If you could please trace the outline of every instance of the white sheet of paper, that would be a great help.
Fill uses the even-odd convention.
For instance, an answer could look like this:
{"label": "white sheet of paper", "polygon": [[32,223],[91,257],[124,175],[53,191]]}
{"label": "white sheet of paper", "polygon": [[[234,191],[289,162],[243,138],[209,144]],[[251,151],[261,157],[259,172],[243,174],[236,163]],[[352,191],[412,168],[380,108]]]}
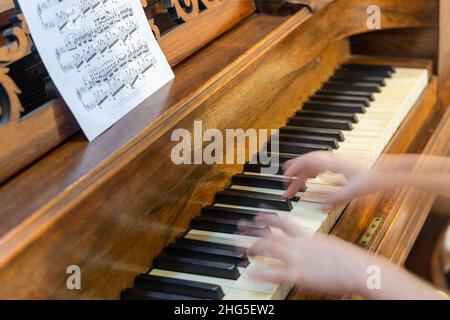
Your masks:
{"label": "white sheet of paper", "polygon": [[111,126],[127,113],[171,80],[174,75],[152,32],[142,7],[140,0],[19,0],[19,4],[29,27],[33,40],[44,63],[56,87],[75,116],[88,139],[92,140]]}

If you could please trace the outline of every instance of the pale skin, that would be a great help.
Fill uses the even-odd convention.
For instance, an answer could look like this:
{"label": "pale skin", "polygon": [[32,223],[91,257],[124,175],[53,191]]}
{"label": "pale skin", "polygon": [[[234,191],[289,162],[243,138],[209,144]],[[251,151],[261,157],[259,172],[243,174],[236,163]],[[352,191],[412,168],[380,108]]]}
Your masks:
{"label": "pale skin", "polygon": [[[360,248],[335,237],[319,234],[313,235],[292,221],[269,215],[260,215],[255,222],[280,231],[267,234],[249,249],[249,255],[264,255],[281,261],[280,268],[270,272],[261,270],[256,271],[251,275],[257,279],[277,283],[285,281],[294,282],[303,288],[318,292],[335,295],[350,293],[358,294],[369,299],[449,299],[448,295],[401,268],[396,267],[383,258],[369,254]],[[348,181],[338,192],[330,195],[326,202],[330,205],[351,200],[378,191],[392,190],[407,185],[430,191],[442,196],[450,198],[450,158],[430,157],[415,155],[384,155],[371,170],[360,170],[344,159],[327,152],[314,152],[290,161],[285,166],[285,175],[293,179],[284,196],[290,198],[303,187],[307,179],[328,171],[344,174]],[[370,266],[376,266],[380,272],[380,289],[369,288],[367,281],[370,275],[368,271]]]}

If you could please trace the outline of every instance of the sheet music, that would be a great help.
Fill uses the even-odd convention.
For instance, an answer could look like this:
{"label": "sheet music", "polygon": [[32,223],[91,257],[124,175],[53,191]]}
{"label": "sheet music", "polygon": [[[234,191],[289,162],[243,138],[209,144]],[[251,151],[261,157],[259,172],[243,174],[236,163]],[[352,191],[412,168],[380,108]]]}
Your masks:
{"label": "sheet music", "polygon": [[142,7],[140,0],[18,0],[30,29],[32,37],[40,55],[52,79],[65,101],[72,111],[89,140],[92,140],[112,125],[136,106],[172,79],[174,75],[152,32]]}

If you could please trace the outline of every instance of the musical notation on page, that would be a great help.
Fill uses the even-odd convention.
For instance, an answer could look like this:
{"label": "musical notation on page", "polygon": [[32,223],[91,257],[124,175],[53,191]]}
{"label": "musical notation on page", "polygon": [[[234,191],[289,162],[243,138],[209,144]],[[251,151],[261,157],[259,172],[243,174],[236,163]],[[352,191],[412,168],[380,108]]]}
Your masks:
{"label": "musical notation on page", "polygon": [[142,7],[140,0],[130,0],[125,2],[121,0],[18,0],[29,26],[36,47],[52,79],[65,101],[76,117],[89,140],[93,139],[104,131],[144,100],[171,80],[174,75],[151,30]]}

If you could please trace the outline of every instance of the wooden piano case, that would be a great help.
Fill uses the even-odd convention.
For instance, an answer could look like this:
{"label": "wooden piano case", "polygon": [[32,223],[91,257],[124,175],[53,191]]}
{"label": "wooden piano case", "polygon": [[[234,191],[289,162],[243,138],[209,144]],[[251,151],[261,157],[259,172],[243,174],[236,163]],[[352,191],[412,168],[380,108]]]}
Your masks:
{"label": "wooden piano case", "polygon": [[[27,55],[37,60],[24,20],[7,0],[0,4],[3,14],[0,23],[7,37],[1,39],[0,55],[2,91],[0,137],[0,250],[0,298],[117,299],[121,290],[131,285],[135,275],[148,269],[153,258],[182,231],[186,230],[190,221],[229,181],[230,176],[243,169],[238,165],[200,165],[176,166],[170,160],[171,132],[178,127],[193,131],[193,120],[202,120],[205,128],[278,128],[332,73],[339,64],[350,59],[426,67],[432,75],[428,87],[389,145],[387,152],[419,152],[443,154],[449,149],[450,119],[444,108],[450,101],[450,54],[447,41],[450,29],[445,16],[450,9],[447,1],[410,0],[406,7],[401,0],[340,0],[308,1],[303,5],[292,5],[276,14],[257,12],[252,0],[190,0],[191,8],[180,6],[181,1],[142,1],[152,27],[176,74],[176,79],[145,101],[92,143],[87,142],[63,103],[48,92],[46,102],[28,111],[23,108],[19,88],[10,74]],[[378,194],[351,203],[332,232],[345,239],[357,243],[375,217],[380,217],[382,222],[366,248],[386,256],[398,265],[403,263],[432,205],[433,196],[406,189],[391,195]],[[382,30],[368,34],[366,9],[370,5],[379,5],[383,13]],[[82,290],[68,290],[66,268],[76,264],[82,269]],[[433,29],[437,36],[426,48],[410,47],[412,35],[425,34]],[[377,55],[377,44],[384,43],[386,37],[399,42],[387,52],[389,57],[368,58],[364,55]],[[310,298],[315,296],[294,289],[290,298]],[[259,1],[256,6],[261,9],[267,8]]]}

